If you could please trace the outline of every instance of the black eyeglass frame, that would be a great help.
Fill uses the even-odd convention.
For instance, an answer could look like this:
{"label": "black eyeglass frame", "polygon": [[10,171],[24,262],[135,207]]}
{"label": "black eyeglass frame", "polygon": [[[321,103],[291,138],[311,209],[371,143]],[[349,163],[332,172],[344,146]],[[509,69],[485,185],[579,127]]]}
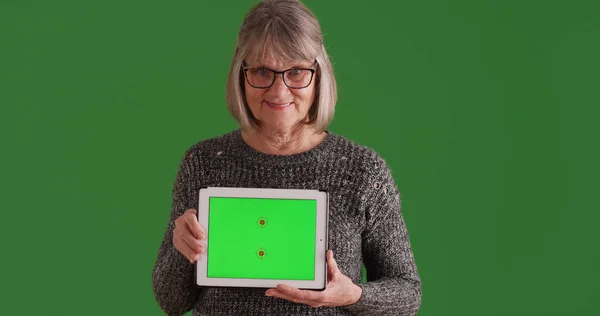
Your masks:
{"label": "black eyeglass frame", "polygon": [[[307,87],[311,84],[315,74],[316,70],[315,68],[305,68],[295,67],[281,71],[276,71],[272,69],[263,66],[259,67],[245,67],[245,60],[242,63],[242,69],[247,82],[251,87],[259,89],[267,89],[271,87],[277,79],[277,75],[281,73],[282,80],[287,87],[291,89],[303,89]],[[274,73],[273,79],[270,85],[266,86],[255,86],[251,84],[248,77],[246,72],[251,69],[265,69],[270,71]],[[287,83],[285,79],[285,73],[292,70],[306,70],[311,72],[311,77],[307,85],[300,87],[290,87]],[[317,62],[315,60],[314,67],[317,67]]]}

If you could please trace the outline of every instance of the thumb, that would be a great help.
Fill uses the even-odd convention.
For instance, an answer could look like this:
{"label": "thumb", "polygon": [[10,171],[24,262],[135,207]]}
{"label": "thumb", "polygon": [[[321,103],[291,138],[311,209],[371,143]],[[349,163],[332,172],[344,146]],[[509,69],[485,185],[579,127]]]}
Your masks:
{"label": "thumb", "polygon": [[327,261],[328,271],[329,277],[331,280],[336,279],[339,272],[339,269],[335,260],[333,256],[333,252],[334,251],[330,250],[327,253]]}

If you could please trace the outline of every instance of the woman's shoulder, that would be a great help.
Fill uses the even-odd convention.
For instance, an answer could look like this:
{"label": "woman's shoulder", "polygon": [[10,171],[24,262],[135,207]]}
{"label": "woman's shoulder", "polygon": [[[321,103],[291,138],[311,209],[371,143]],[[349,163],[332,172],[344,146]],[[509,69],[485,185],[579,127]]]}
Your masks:
{"label": "woman's shoulder", "polygon": [[337,162],[335,167],[343,169],[346,174],[355,181],[366,201],[370,201],[378,198],[382,194],[386,195],[390,193],[399,194],[394,177],[392,175],[392,170],[382,155],[369,146],[350,139],[343,136],[334,134],[337,144],[334,156]]}
{"label": "woman's shoulder", "polygon": [[235,145],[236,141],[236,137],[239,133],[239,130],[233,130],[223,134],[203,139],[198,141],[192,145],[185,151],[184,160],[186,157],[191,158],[195,156],[201,157],[206,156],[220,155],[226,150],[230,148]]}
{"label": "woman's shoulder", "polygon": [[388,168],[386,161],[376,150],[369,146],[358,142],[342,135],[330,132],[330,136],[334,138],[336,146],[333,147],[332,153],[335,159],[344,160],[348,160],[355,166],[370,172],[372,169],[378,170],[384,168]]}

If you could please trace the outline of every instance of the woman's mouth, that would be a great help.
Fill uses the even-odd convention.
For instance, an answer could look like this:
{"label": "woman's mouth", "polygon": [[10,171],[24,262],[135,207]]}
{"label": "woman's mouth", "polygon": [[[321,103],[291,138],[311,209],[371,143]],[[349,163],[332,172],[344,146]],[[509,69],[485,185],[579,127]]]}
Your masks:
{"label": "woman's mouth", "polygon": [[264,101],[270,108],[277,109],[284,109],[288,107],[292,104],[292,102],[284,103],[274,103],[266,101]]}

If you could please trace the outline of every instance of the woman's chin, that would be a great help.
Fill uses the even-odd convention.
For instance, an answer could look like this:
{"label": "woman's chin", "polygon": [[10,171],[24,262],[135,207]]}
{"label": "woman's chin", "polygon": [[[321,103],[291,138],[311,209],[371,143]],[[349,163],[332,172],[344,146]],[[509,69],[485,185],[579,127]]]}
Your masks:
{"label": "woman's chin", "polygon": [[297,113],[287,110],[285,111],[279,111],[265,112],[267,111],[262,112],[261,118],[260,120],[262,124],[271,127],[276,127],[280,129],[288,129],[298,124],[299,120]]}
{"label": "woman's chin", "polygon": [[292,130],[299,125],[302,121],[294,120],[293,121],[287,120],[272,120],[274,121],[268,120],[270,121],[264,121],[260,123],[262,127],[271,131],[283,132],[287,132]]}

